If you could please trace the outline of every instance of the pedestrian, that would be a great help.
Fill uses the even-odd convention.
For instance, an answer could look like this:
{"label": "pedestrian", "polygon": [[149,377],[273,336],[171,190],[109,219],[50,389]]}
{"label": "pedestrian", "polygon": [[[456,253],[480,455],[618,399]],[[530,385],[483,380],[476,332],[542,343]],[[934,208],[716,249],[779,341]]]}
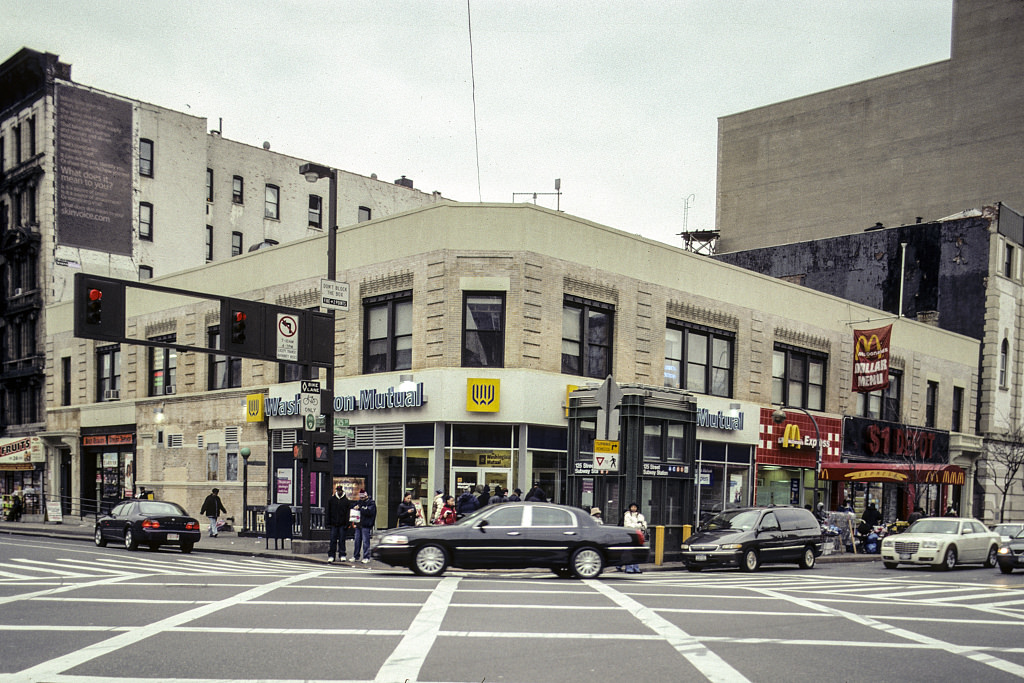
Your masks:
{"label": "pedestrian", "polygon": [[863,513],[863,519],[868,526],[872,528],[878,525],[881,519],[881,514],[874,503],[872,501]]}
{"label": "pedestrian", "polygon": [[854,512],[854,509],[849,499],[845,499],[841,507],[840,507],[839,511],[844,512]]}
{"label": "pedestrian", "polygon": [[330,538],[327,562],[332,563],[337,559],[351,561],[352,558],[346,557],[346,531],[351,519],[351,503],[344,492],[344,487],[340,484],[336,486],[334,495],[329,498],[326,513],[326,521],[330,529]]}
{"label": "pedestrian", "polygon": [[432,504],[430,522],[432,524],[436,524],[444,503],[443,489],[437,489]]}
{"label": "pedestrian", "polygon": [[819,523],[823,523],[827,520],[828,516],[824,508],[824,502],[818,502],[815,509],[814,514]]}
{"label": "pedestrian", "polygon": [[521,498],[522,492],[520,488],[515,488],[512,493],[508,497],[508,502],[521,502]]}
{"label": "pedestrian", "polygon": [[944,517],[957,517],[959,516],[953,505],[948,505]]}
{"label": "pedestrian", "polygon": [[504,492],[500,486],[495,486],[494,493],[487,502],[491,505],[501,503],[508,502],[507,498],[504,494]]}
{"label": "pedestrian", "polygon": [[209,537],[215,537],[218,535],[217,526],[218,517],[221,512],[226,513],[227,512],[219,496],[219,489],[213,488],[211,493],[205,499],[200,511],[200,514],[208,517],[209,521]]}
{"label": "pedestrian", "polygon": [[[638,504],[632,502],[624,514],[623,527],[633,529],[639,529],[646,539],[647,533],[647,525],[646,520],[643,514],[639,512]],[[638,564],[629,564],[624,567],[625,573],[643,573]]]}
{"label": "pedestrian", "polygon": [[547,502],[547,497],[543,490],[540,486],[539,482],[534,482],[533,486],[525,499],[526,501]]}
{"label": "pedestrian", "polygon": [[479,504],[478,499],[474,496],[471,488],[467,486],[461,496],[457,499],[456,508],[458,517],[464,517],[479,509]]}
{"label": "pedestrian", "polygon": [[439,525],[448,525],[455,524],[457,517],[455,500],[454,496],[449,495],[446,498],[439,515],[438,522]]}
{"label": "pedestrian", "polygon": [[485,507],[488,503],[490,499],[490,490],[489,486],[485,484],[477,487],[478,489],[477,499],[479,504],[479,508]]}
{"label": "pedestrian", "polygon": [[603,519],[601,509],[597,507],[593,507],[590,511],[591,517],[594,518],[597,523],[603,525]]}
{"label": "pedestrian", "polygon": [[366,564],[370,559],[370,545],[376,517],[376,503],[368,494],[365,489],[359,489],[358,500],[353,508],[359,512],[359,519],[355,526],[354,549],[354,560]]}
{"label": "pedestrian", "polygon": [[915,506],[914,511],[908,516],[907,521],[908,525],[911,525],[925,516],[923,509],[919,506]]}
{"label": "pedestrian", "polygon": [[405,494],[397,509],[397,527],[411,527],[415,526],[417,513],[416,508],[412,501],[412,492]]}

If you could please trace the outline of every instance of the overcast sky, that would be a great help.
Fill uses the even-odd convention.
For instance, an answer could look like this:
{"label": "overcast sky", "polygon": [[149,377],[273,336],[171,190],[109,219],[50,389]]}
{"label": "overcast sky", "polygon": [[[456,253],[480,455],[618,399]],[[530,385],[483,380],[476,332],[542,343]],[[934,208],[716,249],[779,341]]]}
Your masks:
{"label": "overcast sky", "polygon": [[[268,140],[273,150],[391,181],[406,174],[419,189],[462,201],[509,202],[515,193],[554,192],[554,178],[561,178],[561,208],[569,213],[678,246],[688,197],[690,230],[714,228],[718,117],[949,58],[952,0],[747,0],[607,1],[417,0],[404,2],[331,0],[113,1],[0,0],[0,61],[24,46],[60,55],[76,82],[207,118],[212,130],[222,117],[224,137],[257,146]],[[555,197],[539,196],[537,202],[554,208]]]}

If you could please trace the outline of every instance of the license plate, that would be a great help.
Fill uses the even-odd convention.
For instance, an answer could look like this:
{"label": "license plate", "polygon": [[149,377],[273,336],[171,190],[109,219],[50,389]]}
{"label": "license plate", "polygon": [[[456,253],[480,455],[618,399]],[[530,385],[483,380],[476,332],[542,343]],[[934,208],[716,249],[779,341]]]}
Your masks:
{"label": "license plate", "polygon": [[912,556],[912,554],[911,553],[900,553],[898,557],[902,560],[910,560]]}
{"label": "license plate", "polygon": [[175,533],[171,533],[167,534],[167,540],[170,541],[175,541],[179,540],[179,534]]}
{"label": "license plate", "polygon": [[703,554],[699,554],[695,556],[695,560],[699,562],[706,561],[707,559],[707,555]]}

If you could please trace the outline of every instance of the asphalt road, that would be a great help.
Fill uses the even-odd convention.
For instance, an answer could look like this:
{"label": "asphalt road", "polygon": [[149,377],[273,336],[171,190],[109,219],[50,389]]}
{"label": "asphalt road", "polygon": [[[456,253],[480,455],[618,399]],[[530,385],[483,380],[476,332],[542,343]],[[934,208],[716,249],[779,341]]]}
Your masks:
{"label": "asphalt road", "polygon": [[438,579],[419,578],[406,571],[320,565],[284,559],[95,548],[82,542],[30,537],[0,537],[0,680],[81,683],[96,681],[369,681],[508,682],[621,681],[816,681],[1019,680],[1024,677],[1024,572],[1007,576],[986,568],[965,568],[946,573],[915,569],[887,571],[878,563],[819,565],[810,571],[780,566],[749,575],[735,571],[651,572],[635,576],[610,571],[595,581],[560,580],[548,572],[450,571]]}

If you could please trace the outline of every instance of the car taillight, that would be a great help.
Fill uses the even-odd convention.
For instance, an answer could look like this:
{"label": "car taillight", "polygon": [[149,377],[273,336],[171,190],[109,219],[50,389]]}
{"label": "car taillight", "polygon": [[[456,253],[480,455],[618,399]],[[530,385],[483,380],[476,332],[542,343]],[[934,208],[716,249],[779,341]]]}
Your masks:
{"label": "car taillight", "polygon": [[194,521],[191,521],[186,523],[186,530],[199,530],[199,526],[198,522]]}
{"label": "car taillight", "polygon": [[142,528],[147,529],[156,529],[160,528],[159,522],[155,520],[151,520],[147,519],[142,522]]}

